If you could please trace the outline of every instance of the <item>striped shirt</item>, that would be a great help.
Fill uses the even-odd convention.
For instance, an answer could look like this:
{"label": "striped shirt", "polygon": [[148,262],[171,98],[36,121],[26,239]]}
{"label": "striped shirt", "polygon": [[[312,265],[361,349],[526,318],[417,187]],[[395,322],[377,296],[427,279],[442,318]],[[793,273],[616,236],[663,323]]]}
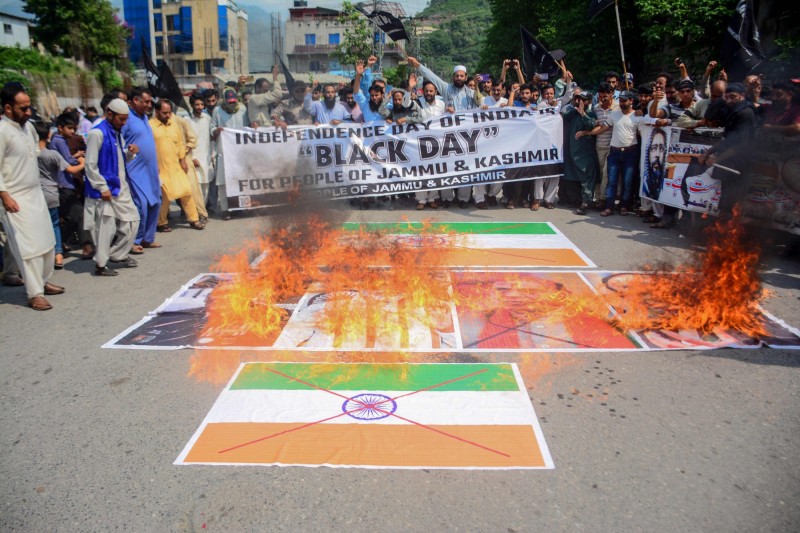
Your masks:
{"label": "striped shirt", "polygon": [[[610,146],[613,129],[610,129],[596,136],[596,147],[601,148],[607,148]],[[607,110],[603,109],[600,105],[592,106],[592,111],[596,114],[598,124],[606,123],[608,117],[614,109],[613,106]]]}

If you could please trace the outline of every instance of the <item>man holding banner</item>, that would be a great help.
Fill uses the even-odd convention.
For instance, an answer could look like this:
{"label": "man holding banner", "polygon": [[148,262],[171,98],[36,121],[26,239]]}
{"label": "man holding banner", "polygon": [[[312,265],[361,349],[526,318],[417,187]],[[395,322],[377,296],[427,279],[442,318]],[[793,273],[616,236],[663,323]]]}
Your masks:
{"label": "man holding banner", "polygon": [[[407,57],[410,66],[418,70],[426,80],[430,80],[444,99],[447,113],[454,113],[479,108],[481,104],[482,97],[478,91],[474,91],[467,86],[467,71],[465,66],[459,65],[454,67],[452,83],[446,83],[427,67],[423,65],[414,57]],[[468,207],[468,203],[473,187],[457,187],[458,195],[457,199],[460,208],[464,209]],[[454,189],[442,190],[441,194],[446,206],[456,198]],[[475,197],[476,205],[484,201],[484,194],[479,192]]]}

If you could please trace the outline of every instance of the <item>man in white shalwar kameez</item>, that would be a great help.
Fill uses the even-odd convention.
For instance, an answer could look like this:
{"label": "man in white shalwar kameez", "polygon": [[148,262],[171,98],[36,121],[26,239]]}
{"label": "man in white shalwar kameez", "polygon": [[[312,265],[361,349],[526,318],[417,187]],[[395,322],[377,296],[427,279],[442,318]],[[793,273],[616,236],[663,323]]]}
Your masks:
{"label": "man in white shalwar kameez", "polygon": [[55,237],[52,224],[39,180],[37,157],[38,151],[38,137],[32,125],[28,121],[31,115],[31,101],[21,84],[12,82],[5,85],[0,93],[0,103],[3,109],[3,117],[0,121],[0,220],[7,234],[8,244],[21,272],[31,308],[44,311],[53,308],[43,296],[64,293],[64,288],[48,282],[54,270],[55,249]]}
{"label": "man in white shalwar kameez", "polygon": [[[95,275],[100,276],[114,276],[119,273],[107,266],[109,260],[116,267],[137,267],[136,261],[129,256],[138,228],[140,217],[132,198],[128,182],[120,130],[127,120],[129,112],[128,106],[121,98],[110,101],[106,109],[106,120],[94,127],[88,134],[85,164],[86,177],[85,194],[84,229],[91,231],[95,244]],[[138,150],[134,145],[129,145],[132,155]]]}

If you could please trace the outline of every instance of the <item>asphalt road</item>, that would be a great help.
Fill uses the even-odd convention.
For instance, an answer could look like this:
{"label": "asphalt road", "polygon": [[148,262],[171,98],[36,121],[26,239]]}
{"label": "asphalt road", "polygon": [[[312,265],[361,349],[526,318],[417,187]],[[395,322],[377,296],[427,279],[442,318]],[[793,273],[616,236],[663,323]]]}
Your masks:
{"label": "asphalt road", "polygon": [[[158,236],[164,247],[141,256],[140,266],[113,278],[93,278],[90,262],[71,259],[52,281],[67,286],[66,294],[51,298],[56,310],[40,314],[26,308],[23,289],[0,287],[0,531],[420,531],[443,530],[498,531],[797,531],[800,524],[800,352],[767,349],[632,353],[514,355],[497,358],[519,362],[556,469],[528,471],[378,470],[288,467],[172,466],[224,386],[188,378],[191,350],[167,352],[100,349],[101,345],[145,315],[197,273],[205,272],[218,254],[233,250],[271,222],[271,217],[246,217],[227,222],[215,220],[201,233],[180,224],[173,233]],[[643,262],[661,259],[679,261],[690,253],[693,240],[674,231],[649,230],[635,217],[578,217],[566,209],[533,213],[527,210],[363,211],[344,209],[338,215],[353,220],[551,220],[602,269],[637,269]],[[764,261],[763,278],[773,294],[764,307],[797,328],[800,324],[800,269],[797,261],[778,258],[771,243]]]}

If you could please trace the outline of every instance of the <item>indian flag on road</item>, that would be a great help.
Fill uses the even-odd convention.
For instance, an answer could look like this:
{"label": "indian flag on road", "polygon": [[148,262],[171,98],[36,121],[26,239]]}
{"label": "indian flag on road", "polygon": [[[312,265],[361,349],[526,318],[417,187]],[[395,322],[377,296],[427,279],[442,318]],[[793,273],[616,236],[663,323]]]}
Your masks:
{"label": "indian flag on road", "polygon": [[515,364],[369,364],[243,363],[174,464],[208,464],[289,465],[380,468],[548,469],[554,466],[519,372]]}
{"label": "indian flag on road", "polygon": [[584,254],[562,233],[549,222],[457,222],[427,223],[413,222],[359,223],[344,223],[343,227],[346,232],[379,232],[394,241],[414,246],[418,243],[429,244],[439,234],[442,245],[456,243],[448,252],[446,264],[456,267],[479,268],[533,268],[596,267],[594,263]]}

